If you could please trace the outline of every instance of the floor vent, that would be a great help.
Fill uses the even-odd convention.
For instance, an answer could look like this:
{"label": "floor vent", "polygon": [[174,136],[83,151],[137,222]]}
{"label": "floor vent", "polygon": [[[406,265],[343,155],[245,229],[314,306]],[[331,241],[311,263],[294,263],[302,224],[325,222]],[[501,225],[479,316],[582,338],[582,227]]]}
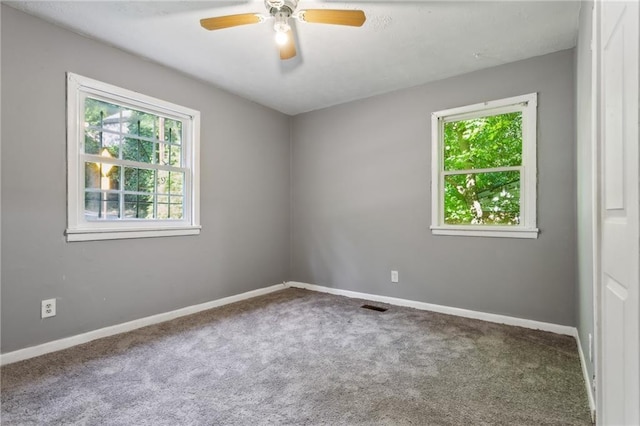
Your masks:
{"label": "floor vent", "polygon": [[383,312],[387,311],[387,308],[384,308],[376,306],[366,304],[360,307],[362,308],[372,310],[380,312]]}

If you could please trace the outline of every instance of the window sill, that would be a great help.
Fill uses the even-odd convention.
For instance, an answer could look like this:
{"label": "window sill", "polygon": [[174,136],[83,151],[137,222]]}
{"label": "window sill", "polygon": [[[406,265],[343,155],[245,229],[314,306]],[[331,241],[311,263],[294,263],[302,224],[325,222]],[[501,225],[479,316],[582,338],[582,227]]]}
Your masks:
{"label": "window sill", "polygon": [[539,231],[537,228],[511,228],[491,226],[493,227],[472,228],[469,226],[448,227],[442,226],[431,226],[432,234],[437,235],[462,236],[487,237],[510,238],[537,239]]}
{"label": "window sill", "polygon": [[185,227],[172,227],[140,229],[141,228],[121,229],[116,230],[112,229],[66,229],[67,242],[93,241],[104,240],[148,238],[178,236],[199,235],[201,230],[201,226],[187,226]]}

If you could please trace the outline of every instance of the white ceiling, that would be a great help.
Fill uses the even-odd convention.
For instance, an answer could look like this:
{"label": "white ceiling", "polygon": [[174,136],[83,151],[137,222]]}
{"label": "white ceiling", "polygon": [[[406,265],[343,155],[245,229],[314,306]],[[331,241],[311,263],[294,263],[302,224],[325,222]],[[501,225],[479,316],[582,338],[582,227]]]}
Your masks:
{"label": "white ceiling", "polygon": [[270,22],[209,32],[200,27],[199,20],[207,17],[250,12],[266,13],[263,0],[235,1],[211,1],[66,1],[30,1],[6,2],[11,6],[181,71],[248,99],[290,115],[309,111],[505,63],[573,47],[576,42],[580,3],[576,1],[463,1],[323,1],[301,0],[298,8],[364,9],[368,21],[360,28],[302,23],[296,23],[298,56],[288,61],[279,60]]}

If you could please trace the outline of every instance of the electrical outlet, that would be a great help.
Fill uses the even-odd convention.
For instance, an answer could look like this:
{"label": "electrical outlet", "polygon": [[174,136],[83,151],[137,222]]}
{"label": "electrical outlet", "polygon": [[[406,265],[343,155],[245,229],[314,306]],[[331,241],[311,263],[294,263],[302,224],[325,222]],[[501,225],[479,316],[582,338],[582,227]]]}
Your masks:
{"label": "electrical outlet", "polygon": [[591,333],[590,332],[588,336],[589,338],[589,345],[588,349],[589,353],[589,361],[592,362],[593,362],[593,338]]}
{"label": "electrical outlet", "polygon": [[56,299],[54,298],[52,299],[42,300],[41,305],[41,318],[45,318],[52,317],[56,315]]}
{"label": "electrical outlet", "polygon": [[394,283],[398,283],[399,281],[399,276],[398,271],[392,270],[391,273],[391,282]]}

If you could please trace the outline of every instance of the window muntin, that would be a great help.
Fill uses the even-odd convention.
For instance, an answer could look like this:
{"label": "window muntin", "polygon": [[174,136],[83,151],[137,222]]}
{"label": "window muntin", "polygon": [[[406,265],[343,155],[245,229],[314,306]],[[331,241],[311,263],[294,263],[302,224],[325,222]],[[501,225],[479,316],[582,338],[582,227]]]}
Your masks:
{"label": "window muntin", "polygon": [[68,73],[68,145],[69,207],[67,237],[69,241],[170,235],[191,235],[199,232],[198,185],[199,112],[73,74]]}
{"label": "window muntin", "polygon": [[535,220],[536,183],[535,159],[537,95],[533,94],[433,113],[432,156],[432,229],[434,234],[500,236],[534,238],[538,236]]}

